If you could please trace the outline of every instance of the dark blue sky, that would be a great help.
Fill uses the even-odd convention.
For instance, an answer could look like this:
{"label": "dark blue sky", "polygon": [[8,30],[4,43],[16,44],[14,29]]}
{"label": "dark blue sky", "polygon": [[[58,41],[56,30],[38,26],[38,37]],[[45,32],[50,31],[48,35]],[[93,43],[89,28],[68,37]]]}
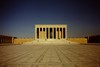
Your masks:
{"label": "dark blue sky", "polygon": [[37,24],[67,24],[68,26],[68,37],[83,37],[87,36],[96,35],[100,34],[100,4],[99,0],[0,0],[0,34],[8,35],[12,36],[21,37],[33,37],[34,35],[34,25]]}

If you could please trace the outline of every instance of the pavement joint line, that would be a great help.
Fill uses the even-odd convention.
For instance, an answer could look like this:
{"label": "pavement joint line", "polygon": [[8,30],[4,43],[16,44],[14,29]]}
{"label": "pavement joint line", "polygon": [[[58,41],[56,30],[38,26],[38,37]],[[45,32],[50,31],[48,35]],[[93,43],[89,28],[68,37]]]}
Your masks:
{"label": "pavement joint line", "polygon": [[[0,54],[0,60],[1,58],[0,63],[1,61],[0,66],[1,67],[100,67],[100,62],[99,60],[100,56],[99,52],[100,54],[100,46],[96,47],[98,46],[84,45],[86,46],[82,45],[23,45],[19,46],[15,45],[17,46],[0,46],[0,53],[2,50],[2,54]],[[15,49],[14,50],[14,51],[11,50]],[[3,55],[8,55],[6,56]],[[9,62],[8,60],[9,58]],[[88,54],[89,53],[91,54]],[[95,60],[97,61],[94,61]]]}
{"label": "pavement joint line", "polygon": [[[56,51],[60,59],[60,60],[63,65],[63,67],[66,67],[62,61],[62,59],[60,57],[62,56],[59,56],[59,54],[58,53],[57,50],[61,53],[65,58],[69,60],[69,62],[67,62],[67,63],[73,63],[73,64],[70,65],[74,65],[74,67],[77,67],[78,66],[71,61],[72,60],[64,55],[64,53],[61,50],[56,47],[56,49],[57,49]],[[65,63],[66,63],[66,62]]]}
{"label": "pavement joint line", "polygon": [[[49,50],[47,49],[41,54],[40,57],[35,61],[37,64],[36,64],[36,67],[38,66],[38,63],[40,63],[40,61],[41,61],[46,53]],[[37,63],[37,62],[39,62]]]}
{"label": "pavement joint line", "polygon": [[81,57],[85,57],[83,58],[88,59],[98,63],[98,61],[90,57],[87,58],[87,57],[82,54],[80,54],[74,51],[66,49],[66,47],[62,47],[64,48],[68,51],[70,51],[70,53],[78,55]]}
{"label": "pavement joint line", "polygon": [[[2,62],[2,63],[0,63],[0,65],[2,65],[3,66],[5,63],[9,63],[7,61],[11,60],[12,61],[11,59],[14,59],[13,61],[15,60],[15,61],[19,59],[24,58],[26,56],[30,54],[28,50],[28,51],[20,55],[16,56],[16,57],[9,58],[8,60]],[[17,58],[16,60],[14,58]],[[32,51],[31,54],[32,54]],[[27,54],[25,55],[25,54]],[[18,58],[17,57],[18,57]]]}

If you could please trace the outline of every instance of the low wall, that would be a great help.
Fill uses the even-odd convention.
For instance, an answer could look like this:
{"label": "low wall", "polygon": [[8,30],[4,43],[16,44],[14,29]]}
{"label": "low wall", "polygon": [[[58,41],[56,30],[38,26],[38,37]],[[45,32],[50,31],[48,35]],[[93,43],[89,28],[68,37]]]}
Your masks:
{"label": "low wall", "polygon": [[100,43],[100,35],[94,35],[96,36],[91,36],[87,37],[88,39],[88,43]]}
{"label": "low wall", "polygon": [[21,44],[25,42],[33,41],[35,39],[31,38],[18,38],[13,40],[15,41],[12,43],[17,44]]}
{"label": "low wall", "polygon": [[[32,38],[17,38],[13,40],[13,43],[16,44],[23,44],[25,42],[29,42],[35,40]],[[68,38],[69,41],[76,42],[83,44],[87,44],[88,40],[87,42],[87,38]]]}
{"label": "low wall", "polygon": [[83,44],[87,44],[88,40],[87,42],[87,38],[68,38],[69,41],[76,42]]}
{"label": "low wall", "polygon": [[4,35],[0,35],[0,44],[5,43],[13,43],[13,40],[15,37]]}

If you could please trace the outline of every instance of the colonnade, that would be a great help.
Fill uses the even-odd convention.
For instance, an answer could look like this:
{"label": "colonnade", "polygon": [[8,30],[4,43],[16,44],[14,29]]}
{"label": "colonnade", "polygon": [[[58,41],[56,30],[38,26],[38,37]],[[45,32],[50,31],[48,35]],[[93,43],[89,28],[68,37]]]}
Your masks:
{"label": "colonnade", "polygon": [[66,28],[64,27],[37,27],[35,31],[35,39],[66,39]]}

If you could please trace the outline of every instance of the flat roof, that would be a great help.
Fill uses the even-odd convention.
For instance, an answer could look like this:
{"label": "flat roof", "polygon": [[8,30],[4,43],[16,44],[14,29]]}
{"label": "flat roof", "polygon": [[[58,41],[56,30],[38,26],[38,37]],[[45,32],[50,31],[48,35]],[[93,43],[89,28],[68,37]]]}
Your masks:
{"label": "flat roof", "polygon": [[66,24],[36,24],[35,27],[66,27],[68,25]]}
{"label": "flat roof", "polygon": [[[14,37],[12,36],[4,35],[0,35],[0,37]],[[16,38],[16,37],[15,36],[15,38]]]}

